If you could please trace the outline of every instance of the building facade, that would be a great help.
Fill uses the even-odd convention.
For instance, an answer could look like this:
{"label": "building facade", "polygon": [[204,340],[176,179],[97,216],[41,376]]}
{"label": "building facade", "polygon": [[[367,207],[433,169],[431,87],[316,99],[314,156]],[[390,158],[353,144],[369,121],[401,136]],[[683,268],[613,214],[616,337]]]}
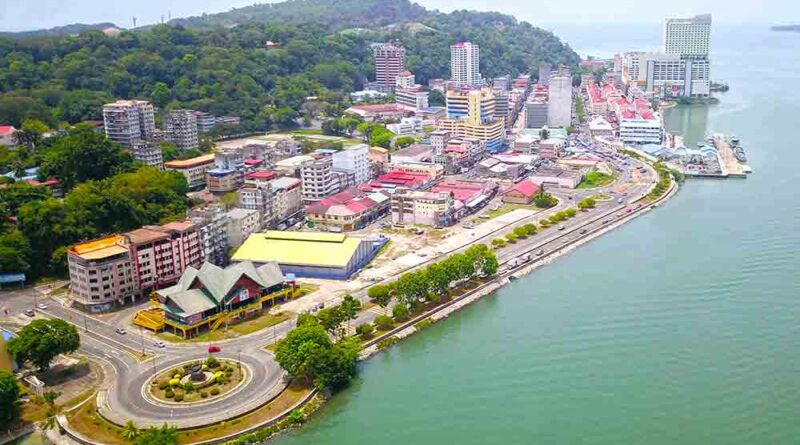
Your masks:
{"label": "building facade", "polygon": [[391,195],[391,205],[392,223],[399,225],[422,225],[434,227],[446,227],[452,225],[455,221],[455,201],[451,193],[438,193],[403,189],[397,191]]}
{"label": "building facade", "polygon": [[164,166],[161,148],[153,142],[143,141],[134,144],[131,151],[134,159],[142,164],[163,170]]}
{"label": "building facade", "polygon": [[120,100],[120,101],[103,105],[103,113],[104,129],[107,137],[113,141],[129,148],[140,142],[152,140],[156,131],[154,109],[150,102],[138,100]]}
{"label": "building facade", "polygon": [[541,128],[548,125],[548,104],[546,101],[538,100],[534,100],[526,103],[526,128]]}
{"label": "building facade", "polygon": [[571,125],[572,121],[572,78],[568,69],[562,67],[557,71],[552,73],[549,80],[548,93],[548,110],[547,114],[549,127],[566,127]]}
{"label": "building facade", "polygon": [[303,200],[307,203],[319,201],[332,194],[338,191],[337,184],[334,178],[333,171],[333,160],[331,156],[319,156],[303,163],[300,167],[300,177],[302,181]]}
{"label": "building facade", "polygon": [[393,91],[395,87],[397,77],[405,71],[404,61],[405,49],[392,43],[383,43],[385,44],[376,45],[373,49],[376,82],[384,89],[388,91]]}
{"label": "building facade", "polygon": [[209,206],[206,207],[189,210],[189,217],[198,229],[204,261],[219,266],[223,266],[228,263],[228,252],[229,248],[227,226],[227,218],[226,213],[221,206]]}
{"label": "building facade", "polygon": [[663,52],[669,55],[676,55],[682,58],[708,58],[709,54],[712,18],[711,14],[704,14],[689,18],[669,18],[665,20],[663,36]]}
{"label": "building facade", "polygon": [[261,216],[258,211],[248,209],[236,208],[227,212],[227,218],[228,242],[231,248],[237,248],[252,234],[261,229]]}
{"label": "building facade", "polygon": [[490,152],[496,152],[501,150],[505,134],[505,125],[503,120],[495,118],[495,102],[493,93],[489,87],[477,90],[449,90],[446,97],[447,111],[447,119],[441,120],[438,128],[456,137],[479,139],[484,145],[486,150]]}
{"label": "building facade", "polygon": [[354,185],[362,184],[370,179],[370,167],[368,151],[369,151],[369,146],[365,144],[358,144],[352,146],[344,147],[343,149],[332,154],[332,169],[347,172],[353,174]]}
{"label": "building facade", "polygon": [[166,135],[166,139],[180,150],[186,150],[198,147],[198,125],[197,118],[194,111],[190,110],[172,110],[165,115],[164,120],[164,128]]}
{"label": "building facade", "polygon": [[483,82],[480,73],[480,50],[478,45],[470,42],[458,42],[450,46],[451,54],[451,79],[459,86],[481,86]]}
{"label": "building facade", "polygon": [[206,183],[206,173],[214,167],[215,154],[207,154],[201,156],[189,159],[168,161],[164,163],[165,169],[181,172],[186,178],[189,189],[195,190],[204,187]]}

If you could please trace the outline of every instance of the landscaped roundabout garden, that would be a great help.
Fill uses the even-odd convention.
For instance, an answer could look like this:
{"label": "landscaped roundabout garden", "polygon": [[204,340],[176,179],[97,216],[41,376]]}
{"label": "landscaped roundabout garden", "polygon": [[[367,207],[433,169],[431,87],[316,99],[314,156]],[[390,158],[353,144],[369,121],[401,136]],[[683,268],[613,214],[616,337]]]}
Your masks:
{"label": "landscaped roundabout garden", "polygon": [[221,398],[240,386],[244,381],[248,370],[238,362],[210,356],[204,360],[191,361],[171,368],[159,374],[148,383],[147,390],[150,396],[158,401],[163,403],[186,404],[199,403]]}

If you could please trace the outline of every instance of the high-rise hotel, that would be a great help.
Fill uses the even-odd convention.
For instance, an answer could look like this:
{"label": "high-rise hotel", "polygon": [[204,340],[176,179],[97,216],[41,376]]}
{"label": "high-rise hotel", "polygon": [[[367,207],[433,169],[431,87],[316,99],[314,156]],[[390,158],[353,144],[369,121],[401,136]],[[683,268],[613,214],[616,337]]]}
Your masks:
{"label": "high-rise hotel", "polygon": [[451,46],[451,79],[459,86],[471,86],[478,87],[482,86],[482,80],[479,68],[480,64],[480,51],[478,45],[470,42],[457,42]]}

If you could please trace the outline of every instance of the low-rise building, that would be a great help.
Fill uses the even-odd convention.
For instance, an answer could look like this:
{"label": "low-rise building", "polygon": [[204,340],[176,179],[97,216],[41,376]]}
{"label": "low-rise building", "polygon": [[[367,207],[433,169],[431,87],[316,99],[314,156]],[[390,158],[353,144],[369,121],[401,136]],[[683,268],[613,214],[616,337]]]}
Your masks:
{"label": "low-rise building", "polygon": [[206,173],[214,167],[215,154],[206,154],[201,156],[189,159],[168,161],[164,163],[165,170],[171,170],[181,172],[186,178],[189,190],[196,190],[204,187],[206,183]]}
{"label": "low-rise building", "polygon": [[409,145],[409,146],[391,153],[390,157],[393,164],[398,164],[418,162],[431,162],[434,154],[434,149],[432,145],[419,143]]}
{"label": "low-rise building", "polygon": [[133,275],[133,266],[130,253],[121,235],[113,235],[91,241],[74,245],[69,248],[67,254],[70,279],[70,290],[71,296],[76,305],[88,311],[97,312],[110,310],[114,305],[121,305],[133,301],[137,291]]}
{"label": "low-rise building", "polygon": [[389,204],[389,197],[379,192],[366,193],[355,188],[351,188],[328,197],[307,207],[306,211],[308,220],[314,223],[318,230],[337,232],[345,232],[362,229],[388,212]]}
{"label": "low-rise building", "polygon": [[528,205],[532,203],[534,198],[539,191],[539,187],[533,182],[529,180],[524,180],[517,183],[502,193],[502,200],[504,203],[515,204]]}
{"label": "low-rise building", "polygon": [[583,179],[583,172],[579,170],[566,169],[554,167],[540,167],[529,176],[529,180],[541,187],[547,186],[574,189]]}
{"label": "low-rise building", "polygon": [[14,139],[14,134],[16,130],[13,126],[9,125],[0,125],[0,145],[11,146],[16,145],[16,141]]}
{"label": "low-rise building", "polygon": [[208,190],[213,193],[227,193],[237,190],[243,185],[245,168],[244,161],[244,155],[242,151],[235,148],[229,149],[219,149],[214,155],[214,167],[208,170],[206,174],[206,182]]}
{"label": "low-rise building", "polygon": [[405,189],[398,189],[391,196],[391,205],[392,223],[399,225],[423,225],[435,227],[448,227],[457,221],[456,215],[461,206],[460,201],[458,204],[451,193],[447,192],[439,193]]}
{"label": "low-rise building", "polygon": [[166,330],[186,338],[194,337],[203,331],[211,331],[219,328],[226,322],[233,322],[265,310],[288,299],[291,291],[278,264],[274,262],[268,262],[256,268],[252,263],[247,261],[234,264],[224,269],[206,262],[201,268],[190,267],[186,270],[177,284],[157,291],[155,295],[159,302],[161,315],[159,324],[140,323],[142,313],[137,314],[136,323],[158,331]]}
{"label": "low-rise building", "polygon": [[261,227],[261,216],[258,211],[249,209],[235,208],[227,212],[227,221],[228,242],[231,248],[237,248],[252,234],[257,232]]}
{"label": "low-rise building", "polygon": [[257,265],[265,264],[274,261],[279,264],[284,274],[292,273],[299,277],[308,277],[328,279],[347,279],[371,260],[389,239],[382,236],[359,237],[343,234],[315,232],[268,231],[251,235],[232,257],[233,261],[251,261]]}
{"label": "low-rise building", "polygon": [[415,108],[410,107],[394,103],[389,104],[359,105],[355,105],[345,110],[345,114],[351,114],[356,115],[367,121],[372,121],[380,119],[389,119],[407,117],[413,115],[415,111]]}
{"label": "low-rise building", "polygon": [[425,109],[429,107],[429,94],[428,92],[417,87],[410,87],[412,88],[400,89],[395,90],[395,99],[397,104],[401,106],[411,108],[415,111]]}

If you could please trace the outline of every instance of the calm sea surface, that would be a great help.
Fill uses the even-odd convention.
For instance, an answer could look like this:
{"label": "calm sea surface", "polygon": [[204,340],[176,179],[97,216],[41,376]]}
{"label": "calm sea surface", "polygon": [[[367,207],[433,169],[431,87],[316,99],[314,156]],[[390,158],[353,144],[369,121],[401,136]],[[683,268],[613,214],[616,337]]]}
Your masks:
{"label": "calm sea surface", "polygon": [[[308,425],[280,439],[281,445],[298,444],[610,444],[783,444],[800,442],[800,191],[800,142],[796,136],[800,128],[800,33],[775,33],[758,26],[732,27],[714,26],[713,76],[732,85],[717,106],[674,109],[667,116],[667,128],[685,135],[692,144],[709,132],[736,133],[743,141],[754,173],[746,180],[690,180],[671,202],[498,292],[366,362],[352,387],[335,397]],[[582,54],[609,55],[617,50],[658,48],[660,28],[652,29],[640,26],[610,30],[575,27],[552,28]]]}

